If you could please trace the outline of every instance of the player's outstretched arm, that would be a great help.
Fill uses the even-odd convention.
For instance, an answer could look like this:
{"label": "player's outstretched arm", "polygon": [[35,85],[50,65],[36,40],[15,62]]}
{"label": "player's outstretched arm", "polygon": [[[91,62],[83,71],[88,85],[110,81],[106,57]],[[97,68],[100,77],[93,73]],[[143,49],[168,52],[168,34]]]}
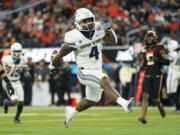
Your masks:
{"label": "player's outstretched arm", "polygon": [[71,52],[75,50],[76,49],[68,45],[68,43],[64,43],[62,46],[62,47],[53,59],[52,61],[52,65],[54,66],[58,66],[62,60],[62,58]]}
{"label": "player's outstretched arm", "polygon": [[106,34],[103,39],[105,42],[112,44],[116,44],[117,42],[117,38],[115,33],[112,29],[112,31],[106,31]]}
{"label": "player's outstretched arm", "polygon": [[105,42],[112,44],[116,44],[117,42],[117,37],[113,29],[112,28],[112,24],[108,19],[104,18],[100,20],[100,21],[102,27],[105,31],[105,35],[103,39]]}

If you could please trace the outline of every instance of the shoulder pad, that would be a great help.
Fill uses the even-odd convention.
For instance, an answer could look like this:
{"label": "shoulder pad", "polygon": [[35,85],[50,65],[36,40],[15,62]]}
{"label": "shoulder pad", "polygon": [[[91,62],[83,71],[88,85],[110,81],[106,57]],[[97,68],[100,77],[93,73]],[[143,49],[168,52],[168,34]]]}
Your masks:
{"label": "shoulder pad", "polygon": [[24,56],[22,56],[21,59],[23,63],[27,63],[27,58]]}
{"label": "shoulder pad", "polygon": [[71,43],[75,43],[78,37],[79,33],[80,32],[76,29],[74,29],[65,33],[64,42]]}
{"label": "shoulder pad", "polygon": [[67,44],[73,47],[75,47],[75,44],[77,40],[79,35],[79,31],[76,29],[74,29],[70,31],[65,33],[64,42],[67,43],[69,43]]}

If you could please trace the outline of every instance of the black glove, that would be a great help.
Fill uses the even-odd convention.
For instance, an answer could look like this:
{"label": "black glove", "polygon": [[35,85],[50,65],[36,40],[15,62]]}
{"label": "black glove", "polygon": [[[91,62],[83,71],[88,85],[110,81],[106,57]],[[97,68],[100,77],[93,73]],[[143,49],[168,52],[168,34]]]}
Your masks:
{"label": "black glove", "polygon": [[11,96],[15,93],[14,89],[11,84],[7,84],[7,90],[9,95]]}
{"label": "black glove", "polygon": [[50,75],[54,75],[58,70],[57,68],[52,68],[54,69],[49,69],[49,73]]}
{"label": "black glove", "polygon": [[6,75],[3,79],[6,83],[7,90],[9,95],[12,96],[14,93],[14,88],[13,88],[11,83],[7,76]]}
{"label": "black glove", "polygon": [[104,18],[103,17],[100,21],[100,23],[103,29],[107,31],[111,30],[112,26],[112,24],[108,19]]}

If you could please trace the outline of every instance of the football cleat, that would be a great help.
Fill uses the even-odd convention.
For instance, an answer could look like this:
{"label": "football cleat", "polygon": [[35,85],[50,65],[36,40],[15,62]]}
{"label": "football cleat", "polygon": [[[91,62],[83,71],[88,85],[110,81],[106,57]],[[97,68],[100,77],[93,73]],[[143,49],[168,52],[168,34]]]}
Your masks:
{"label": "football cleat", "polygon": [[133,98],[129,98],[131,99],[127,101],[127,102],[123,107],[124,111],[128,113],[132,113],[134,104],[135,104],[134,98],[132,97]]}
{"label": "football cleat", "polygon": [[147,124],[147,120],[141,117],[138,119],[142,124]]}
{"label": "football cleat", "polygon": [[15,117],[14,119],[14,123],[21,123],[20,119]]}
{"label": "football cleat", "polygon": [[166,113],[164,109],[163,108],[159,108],[159,111],[162,118],[165,118],[166,117]]}
{"label": "football cleat", "polygon": [[3,105],[4,113],[8,113],[8,105],[7,104],[8,100],[6,98],[3,103]]}
{"label": "football cleat", "polygon": [[65,119],[64,123],[67,129],[68,128],[70,127],[70,125],[73,115],[73,107],[68,106],[66,107],[65,108]]}

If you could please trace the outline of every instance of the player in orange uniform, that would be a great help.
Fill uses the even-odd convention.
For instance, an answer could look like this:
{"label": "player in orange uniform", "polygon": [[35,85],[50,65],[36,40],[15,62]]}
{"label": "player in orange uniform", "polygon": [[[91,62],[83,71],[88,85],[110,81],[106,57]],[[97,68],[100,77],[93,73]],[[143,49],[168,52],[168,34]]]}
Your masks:
{"label": "player in orange uniform", "polygon": [[170,60],[166,59],[167,53],[166,55],[166,50],[163,44],[159,43],[157,43],[157,34],[153,31],[148,31],[146,34],[144,39],[145,43],[145,47],[141,54],[142,56],[143,61],[142,70],[145,70],[145,77],[143,82],[143,86],[142,105],[142,113],[140,118],[138,120],[144,124],[148,123],[147,122],[146,118],[148,106],[148,101],[150,94],[154,103],[157,105],[160,113],[163,118],[167,115],[166,114],[162,104],[160,101],[160,95],[162,80],[163,75],[162,66],[164,65],[168,65]]}

